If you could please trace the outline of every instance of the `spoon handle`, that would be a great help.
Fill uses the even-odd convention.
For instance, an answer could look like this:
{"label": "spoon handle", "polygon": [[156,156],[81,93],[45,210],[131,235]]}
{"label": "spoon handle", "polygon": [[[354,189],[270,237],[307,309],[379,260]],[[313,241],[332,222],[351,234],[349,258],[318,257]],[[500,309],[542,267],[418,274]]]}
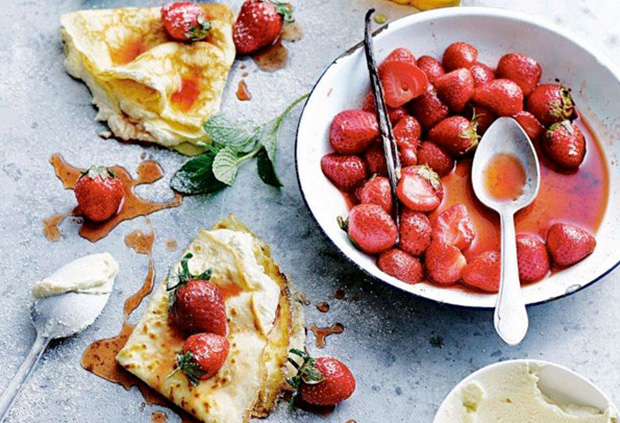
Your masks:
{"label": "spoon handle", "polygon": [[4,421],[7,416],[12,404],[31,373],[32,370],[42,355],[50,341],[49,337],[39,334],[38,333],[29,353],[0,399],[0,423]]}
{"label": "spoon handle", "polygon": [[526,309],[522,295],[518,269],[516,242],[516,238],[513,213],[503,212],[501,216],[501,271],[500,288],[495,311],[494,320],[496,331],[505,342],[512,346],[519,344],[524,338],[527,332],[529,323]]}

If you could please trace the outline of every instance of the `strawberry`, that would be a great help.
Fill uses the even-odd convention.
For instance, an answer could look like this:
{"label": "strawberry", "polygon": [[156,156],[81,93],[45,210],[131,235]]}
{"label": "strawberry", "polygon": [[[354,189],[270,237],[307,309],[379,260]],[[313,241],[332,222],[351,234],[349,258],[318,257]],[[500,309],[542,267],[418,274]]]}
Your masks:
{"label": "strawberry", "polygon": [[394,246],[396,242],[398,233],[396,225],[391,217],[381,206],[374,204],[360,204],[353,207],[350,212],[349,217],[346,222],[341,222],[341,227],[346,230],[350,238],[359,249],[369,254],[378,254]]}
{"label": "strawberry", "polygon": [[81,174],[75,185],[74,192],[79,208],[86,218],[94,222],[102,222],[110,218],[118,211],[124,196],[124,187],[122,182],[109,168],[101,166],[92,166]]}
{"label": "strawberry", "polygon": [[421,281],[423,278],[423,267],[419,259],[412,256],[401,250],[394,248],[382,253],[377,260],[378,267],[384,272],[402,281],[410,284],[414,284]]}
{"label": "strawberry", "polygon": [[565,120],[572,120],[577,117],[575,106],[570,90],[559,84],[544,84],[537,87],[528,98],[526,106],[527,110],[532,113],[546,128],[557,122]]}
{"label": "strawberry", "polygon": [[474,84],[476,88],[485,85],[491,81],[495,78],[494,72],[486,65],[482,63],[478,62],[470,66],[469,70],[471,73],[474,80]]}
{"label": "strawberry", "polygon": [[461,113],[473,95],[475,85],[473,77],[469,69],[461,68],[450,72],[436,79],[435,86],[439,97],[454,113]]}
{"label": "strawberry", "polygon": [[495,251],[488,251],[479,255],[467,263],[462,273],[463,282],[468,285],[490,293],[497,293],[499,289],[501,274],[501,257],[499,252]]}
{"label": "strawberry", "polygon": [[430,83],[434,84],[436,79],[441,76],[445,74],[444,69],[442,65],[438,60],[433,57],[426,55],[419,57],[416,63],[419,68],[425,73]]}
{"label": "strawberry", "polygon": [[524,110],[520,112],[513,116],[513,117],[521,126],[528,136],[533,142],[537,142],[541,141],[546,131],[545,127],[540,123],[536,117],[529,112]]}
{"label": "strawberry", "polygon": [[444,211],[437,217],[433,225],[432,232],[432,237],[434,241],[438,241],[445,244],[453,245],[462,250],[469,248],[475,237],[475,229],[464,204],[457,203]]}
{"label": "strawberry", "polygon": [[478,52],[476,48],[469,44],[464,42],[457,42],[448,46],[444,52],[442,62],[444,69],[449,72],[459,68],[469,68],[478,61]]}
{"label": "strawberry", "polygon": [[321,168],[326,177],[340,190],[344,192],[351,192],[365,181],[367,173],[365,162],[359,156],[351,155],[343,156],[333,153],[324,156],[321,160]]}
{"label": "strawberry", "polygon": [[549,256],[545,245],[536,235],[524,233],[516,235],[517,255],[520,281],[525,283],[532,282],[542,279],[548,272],[550,268]]}
{"label": "strawberry", "polygon": [[513,81],[506,79],[495,79],[486,84],[475,89],[472,99],[472,103],[476,106],[481,106],[489,110],[498,116],[512,116],[523,110],[523,93],[520,87]]}
{"label": "strawberry", "polygon": [[339,113],[335,116],[331,124],[329,137],[330,143],[336,152],[342,154],[358,154],[364,152],[373,141],[379,137],[379,129],[376,115],[372,113],[359,110],[347,110]]}
{"label": "strawberry", "polygon": [[[356,386],[355,378],[351,372],[345,364],[333,357],[325,356],[314,358],[299,350],[291,349],[289,353],[298,356],[289,358],[289,361],[296,362],[297,374],[288,381],[295,391],[291,403],[299,396],[304,403],[319,406],[332,406],[347,399],[354,393]],[[299,358],[303,361],[299,364]]]}
{"label": "strawberry", "polygon": [[449,116],[449,109],[439,98],[433,86],[429,84],[426,91],[419,97],[414,100],[411,105],[411,110],[413,115],[420,123],[424,128],[429,129],[443,119]]}
{"label": "strawberry", "polygon": [[461,116],[452,116],[443,120],[430,130],[428,136],[429,140],[444,148],[453,155],[457,156],[465,154],[475,148],[478,145],[479,137],[476,132],[476,128],[477,124],[475,120],[471,121]]}
{"label": "strawberry", "polygon": [[374,145],[369,148],[364,154],[364,160],[370,174],[376,174],[385,176],[388,174],[387,165],[382,145]]}
{"label": "strawberry", "polygon": [[161,9],[161,18],[166,32],[172,39],[185,42],[190,41],[198,41],[207,37],[211,28],[211,23],[205,17],[204,11],[200,5],[192,2],[174,2],[164,5]]}
{"label": "strawberry", "polygon": [[414,166],[417,164],[417,150],[415,146],[407,144],[399,147],[399,157],[401,165],[405,167]]}
{"label": "strawberry", "polygon": [[421,138],[422,130],[420,123],[412,116],[404,116],[393,129],[394,136],[399,147],[406,145],[417,147]]}
{"label": "strawberry", "polygon": [[423,141],[417,151],[418,164],[426,164],[441,177],[445,176],[451,172],[455,164],[455,160],[441,147],[429,141]]}
{"label": "strawberry", "polygon": [[393,204],[392,198],[391,187],[389,179],[383,176],[374,176],[369,180],[358,190],[356,194],[361,204],[375,204],[381,206],[387,213],[391,213]]}
{"label": "strawberry", "polygon": [[421,256],[430,245],[432,229],[428,218],[424,213],[412,211],[406,208],[401,211],[400,228],[400,248],[407,253],[414,256]]}
{"label": "strawberry", "polygon": [[471,113],[472,119],[477,123],[476,127],[476,131],[478,135],[482,136],[491,125],[495,121],[497,117],[494,113],[483,107],[477,106],[471,108]]}
{"label": "strawberry", "polygon": [[422,94],[424,91],[428,82],[427,78],[423,71],[419,69],[415,63],[415,59],[409,51],[403,48],[400,48],[393,51],[379,67],[379,73],[384,92],[385,101],[387,105],[394,108],[399,107]]}
{"label": "strawberry", "polygon": [[547,235],[547,248],[554,263],[560,266],[569,266],[580,261],[589,255],[594,251],[596,244],[596,239],[590,233],[583,229],[572,224],[556,223],[551,226]]}
{"label": "strawberry", "polygon": [[446,285],[454,284],[462,279],[462,273],[467,263],[466,258],[458,248],[453,245],[445,244],[433,241],[426,251],[425,258],[426,274],[434,281],[439,284]]}
{"label": "strawberry", "polygon": [[438,175],[427,166],[410,166],[402,169],[400,179],[397,186],[397,197],[405,206],[414,211],[429,212],[435,210],[441,203],[443,196],[443,189]]}
{"label": "strawberry", "polygon": [[547,155],[554,163],[563,168],[571,170],[575,170],[579,167],[583,160],[585,155],[586,145],[585,138],[579,127],[567,120],[553,124],[547,131],[545,137],[542,143],[543,149]]}
{"label": "strawberry", "polygon": [[[402,118],[407,114],[405,109],[403,106],[395,108],[388,107],[388,116],[390,120],[393,125],[395,124]],[[369,92],[365,98],[361,109],[366,112],[370,112],[376,115],[376,109],[373,92]]]}
{"label": "strawberry", "polygon": [[182,351],[177,354],[176,363],[176,367],[169,377],[181,370],[185,374],[192,385],[198,385],[200,380],[206,380],[216,375],[219,370],[224,364],[228,355],[230,346],[226,337],[211,333],[201,333],[193,335],[186,339],[183,345]]}
{"label": "strawberry", "polygon": [[208,270],[198,275],[192,274],[189,270],[188,261],[192,258],[192,254],[188,253],[181,260],[181,265],[178,273],[171,273],[168,278],[167,287],[169,294],[169,317],[172,324],[181,331],[190,334],[202,332],[209,332],[224,336],[228,333],[225,304],[218,287],[209,281],[212,271]]}
{"label": "strawberry", "polygon": [[248,54],[256,51],[263,47],[273,44],[279,37],[282,31],[283,24],[293,22],[291,6],[287,3],[283,3],[267,0],[246,0],[242,5],[233,28],[233,38],[237,52],[240,54]]}
{"label": "strawberry", "polygon": [[518,53],[510,53],[501,57],[498,63],[496,71],[498,78],[502,78],[509,79],[517,83],[522,89],[524,96],[530,95],[534,90],[538,84],[542,73],[542,67],[536,60],[526,55]]}

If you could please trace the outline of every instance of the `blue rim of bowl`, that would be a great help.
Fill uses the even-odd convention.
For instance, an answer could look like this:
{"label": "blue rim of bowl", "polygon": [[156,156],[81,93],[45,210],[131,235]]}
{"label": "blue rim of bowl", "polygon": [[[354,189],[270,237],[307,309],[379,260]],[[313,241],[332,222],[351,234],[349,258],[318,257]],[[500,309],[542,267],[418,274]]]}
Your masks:
{"label": "blue rim of bowl", "polygon": [[[608,69],[620,80],[620,71],[606,56],[602,54],[588,42],[579,39],[573,34],[554,24],[518,11],[487,7],[451,7],[435,10],[418,12],[387,23],[373,31],[373,38],[395,24],[414,15],[424,14],[425,16],[432,15],[442,18],[446,16],[461,16],[476,15],[497,16],[522,21],[526,21],[530,24],[555,32],[586,49],[598,60],[601,65]],[[449,303],[426,297],[416,293],[410,292],[395,284],[375,276],[342,251],[326,232],[314,214],[307,199],[300,177],[298,149],[299,139],[299,127],[309,101],[325,75],[338,61],[351,55],[364,46],[362,40],[335,58],[323,71],[311,89],[308,97],[304,103],[297,126],[295,140],[295,167],[297,181],[302,198],[313,219],[323,235],[344,258],[369,277],[393,288],[421,299],[442,305],[447,305],[459,308],[483,310],[489,310],[495,308],[491,306],[477,306]],[[595,278],[573,290],[567,290],[562,294],[543,300],[527,304],[527,307],[541,305],[573,295],[593,285],[608,275],[620,265],[620,258],[615,264]],[[457,14],[449,15],[447,11],[453,11],[458,10]],[[443,289],[453,289],[451,286]]]}

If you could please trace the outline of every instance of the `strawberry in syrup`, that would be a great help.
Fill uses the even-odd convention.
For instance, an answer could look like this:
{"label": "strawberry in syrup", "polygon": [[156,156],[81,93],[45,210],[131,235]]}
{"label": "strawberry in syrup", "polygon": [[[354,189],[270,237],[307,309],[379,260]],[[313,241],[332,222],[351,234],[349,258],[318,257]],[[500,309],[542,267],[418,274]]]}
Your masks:
{"label": "strawberry in syrup", "polygon": [[86,218],[94,222],[102,222],[108,219],[117,213],[124,197],[124,187],[122,181],[116,177],[113,171],[106,167],[100,166],[92,166],[81,174],[75,185],[74,192],[79,208]]}

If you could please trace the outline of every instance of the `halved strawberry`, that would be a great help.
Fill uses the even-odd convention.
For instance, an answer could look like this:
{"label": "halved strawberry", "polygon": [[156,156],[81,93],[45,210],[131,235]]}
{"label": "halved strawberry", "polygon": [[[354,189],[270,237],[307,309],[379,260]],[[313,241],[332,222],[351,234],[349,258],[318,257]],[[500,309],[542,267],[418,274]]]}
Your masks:
{"label": "halved strawberry", "polygon": [[[403,106],[394,108],[388,106],[388,116],[392,124],[394,125],[407,114],[406,110]],[[361,110],[372,113],[376,115],[376,109],[374,97],[373,93],[369,92],[366,96],[362,105]]]}
{"label": "halved strawberry", "polygon": [[414,211],[430,212],[434,210],[440,205],[443,195],[443,189],[438,175],[427,166],[411,166],[402,169],[401,173],[402,175],[397,187],[397,195],[399,199],[405,206]]}
{"label": "halved strawberry", "polygon": [[376,174],[384,176],[388,174],[387,165],[382,145],[377,144],[370,147],[364,154],[364,160],[368,169],[368,170],[371,175]]}
{"label": "halved strawberry", "polygon": [[433,240],[446,244],[454,245],[461,250],[468,248],[475,238],[475,230],[465,205],[457,203],[444,211],[438,216],[433,224],[433,233],[432,231]]}
{"label": "halved strawberry", "polygon": [[350,212],[349,217],[341,226],[346,230],[350,238],[359,249],[368,254],[378,254],[394,246],[396,243],[398,232],[396,225],[391,217],[381,206],[374,204],[360,204],[353,207]]}
{"label": "halved strawberry", "polygon": [[321,160],[321,168],[326,177],[340,190],[346,192],[351,192],[359,186],[365,181],[367,173],[366,165],[360,157],[352,155],[347,155],[343,156],[333,153],[324,156]]}
{"label": "halved strawberry", "polygon": [[490,293],[497,293],[499,289],[501,274],[501,257],[499,252],[495,251],[488,251],[479,255],[467,263],[467,265],[464,269],[462,274],[463,282],[468,285]]}
{"label": "halved strawberry", "polygon": [[493,70],[483,63],[477,62],[470,67],[469,70],[471,73],[474,80],[475,88],[485,85],[494,79],[495,77]]}
{"label": "halved strawberry", "polygon": [[559,84],[543,84],[536,88],[527,99],[527,110],[533,114],[543,125],[547,127],[557,122],[564,120],[573,120],[577,115],[574,102],[569,89]]}
{"label": "halved strawberry", "polygon": [[562,223],[556,223],[550,227],[547,236],[547,247],[554,263],[560,266],[570,266],[582,260],[593,252],[596,246],[596,239],[587,231],[575,225]]}
{"label": "halved strawberry", "polygon": [[423,267],[419,259],[412,256],[401,250],[394,248],[382,253],[377,260],[378,267],[384,272],[398,279],[407,283],[412,284],[419,282],[423,279]]}
{"label": "halved strawberry", "polygon": [[344,154],[358,154],[363,152],[379,135],[379,129],[377,119],[375,114],[359,110],[346,110],[337,114],[331,123],[329,140],[332,146],[337,153]]}
{"label": "halved strawberry", "polygon": [[526,133],[533,142],[537,142],[541,141],[545,133],[545,127],[540,123],[536,117],[529,112],[525,111],[522,111],[512,117],[521,125],[521,126]]}
{"label": "halved strawberry", "polygon": [[379,73],[384,92],[386,104],[391,107],[399,107],[422,94],[428,83],[427,77],[421,69],[417,67],[413,55],[405,53],[406,49],[397,49],[379,66]]}
{"label": "halved strawberry", "polygon": [[415,99],[411,104],[411,111],[413,115],[425,129],[429,129],[442,120],[449,116],[450,112],[448,106],[443,103],[439,98],[436,91],[430,83],[422,95]]}
{"label": "halved strawberry", "polygon": [[550,266],[549,256],[544,243],[536,235],[527,233],[517,234],[516,240],[517,250],[517,256],[520,280],[526,283],[533,282],[542,279],[548,273]]}
{"label": "halved strawberry", "polygon": [[441,147],[430,141],[423,141],[417,151],[417,160],[420,165],[426,164],[432,169],[441,177],[445,176],[451,172],[455,164],[455,160]]}
{"label": "halved strawberry", "polygon": [[498,78],[502,78],[509,79],[517,83],[522,90],[525,97],[532,93],[538,84],[542,73],[542,68],[538,62],[529,56],[519,53],[510,53],[501,57],[498,63],[496,71]]}
{"label": "halved strawberry", "polygon": [[476,48],[465,42],[455,42],[447,47],[444,52],[442,60],[443,66],[447,72],[460,68],[468,68],[477,62],[478,56],[478,52]]}
{"label": "halved strawberry", "polygon": [[543,149],[553,162],[565,169],[574,170],[580,166],[585,156],[586,148],[586,143],[585,138],[579,127],[567,120],[553,124],[548,130],[542,143]]}
{"label": "halved strawberry", "polygon": [[523,103],[524,95],[519,85],[512,81],[507,79],[495,79],[486,84],[475,89],[472,99],[472,103],[477,106],[481,106],[490,110],[498,116],[512,116],[523,110]]}
{"label": "halved strawberry", "polygon": [[460,68],[437,78],[435,85],[439,97],[454,113],[461,113],[473,95],[475,86],[474,79],[470,71],[464,68]]}
{"label": "halved strawberry", "polygon": [[425,258],[426,274],[434,281],[439,284],[446,285],[454,284],[462,279],[462,272],[467,264],[467,260],[460,250],[456,246],[433,241],[426,251]]}
{"label": "halved strawberry", "polygon": [[375,204],[381,206],[386,212],[391,213],[393,204],[390,181],[385,176],[374,176],[364,184],[361,188],[357,190],[356,195],[361,204]]}
{"label": "halved strawberry", "polygon": [[428,136],[429,140],[444,148],[452,154],[456,156],[465,154],[473,149],[477,146],[479,139],[476,129],[477,124],[476,121],[471,121],[462,116],[452,116],[443,120],[430,130]]}
{"label": "halved strawberry", "polygon": [[393,50],[384,60],[379,66],[379,71],[386,64],[396,62],[403,63],[416,64],[416,60],[414,56],[411,51],[404,47],[400,47]]}
{"label": "halved strawberry", "polygon": [[418,212],[403,208],[400,220],[400,248],[404,251],[414,256],[421,256],[427,249],[431,242],[432,229],[428,218],[424,213]]}
{"label": "halved strawberry", "polygon": [[441,76],[445,74],[444,69],[442,65],[438,60],[433,57],[426,55],[419,57],[416,63],[419,68],[425,73],[430,83],[434,84],[436,79]]}

